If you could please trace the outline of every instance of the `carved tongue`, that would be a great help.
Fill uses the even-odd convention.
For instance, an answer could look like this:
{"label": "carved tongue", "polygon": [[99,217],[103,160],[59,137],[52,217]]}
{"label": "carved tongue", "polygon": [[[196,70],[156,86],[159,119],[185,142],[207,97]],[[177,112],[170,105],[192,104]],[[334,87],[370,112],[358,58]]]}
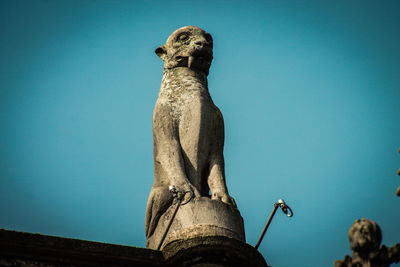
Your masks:
{"label": "carved tongue", "polygon": [[189,56],[188,59],[188,68],[191,68],[192,64],[193,64],[194,56]]}

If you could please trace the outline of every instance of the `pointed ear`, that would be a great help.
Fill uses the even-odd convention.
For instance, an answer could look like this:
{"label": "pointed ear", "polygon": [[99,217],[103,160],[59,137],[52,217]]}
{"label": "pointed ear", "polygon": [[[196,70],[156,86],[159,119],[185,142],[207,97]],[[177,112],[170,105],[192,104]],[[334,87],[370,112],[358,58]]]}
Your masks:
{"label": "pointed ear", "polygon": [[158,47],[155,51],[156,54],[163,60],[165,59],[167,52],[165,46],[165,45]]}

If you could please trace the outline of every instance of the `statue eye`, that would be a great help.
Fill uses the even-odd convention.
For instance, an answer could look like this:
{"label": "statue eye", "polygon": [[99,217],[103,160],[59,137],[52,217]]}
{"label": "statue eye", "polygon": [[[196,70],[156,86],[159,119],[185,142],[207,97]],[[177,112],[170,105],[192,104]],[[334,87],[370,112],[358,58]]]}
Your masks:
{"label": "statue eye", "polygon": [[180,34],[177,39],[179,40],[177,41],[186,41],[189,37],[187,34],[183,33],[184,34]]}
{"label": "statue eye", "polygon": [[205,36],[205,37],[207,41],[207,42],[212,43],[213,41],[213,40],[210,34],[207,33]]}

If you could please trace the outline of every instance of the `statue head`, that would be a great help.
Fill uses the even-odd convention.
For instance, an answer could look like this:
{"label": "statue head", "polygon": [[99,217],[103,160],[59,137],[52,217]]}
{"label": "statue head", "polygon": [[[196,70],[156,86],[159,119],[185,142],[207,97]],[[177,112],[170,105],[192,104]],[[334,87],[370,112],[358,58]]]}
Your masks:
{"label": "statue head", "polygon": [[366,252],[378,250],[382,239],[382,235],[380,227],[373,221],[363,218],[361,220],[359,219],[354,222],[349,231],[348,234],[350,245],[351,250],[361,253]]}
{"label": "statue head", "polygon": [[159,47],[154,51],[164,62],[164,69],[170,69],[178,67],[185,67],[202,72],[206,75],[208,75],[209,70],[213,57],[213,41],[211,35],[200,28],[195,26],[186,26],[174,31],[167,40],[166,44]]}

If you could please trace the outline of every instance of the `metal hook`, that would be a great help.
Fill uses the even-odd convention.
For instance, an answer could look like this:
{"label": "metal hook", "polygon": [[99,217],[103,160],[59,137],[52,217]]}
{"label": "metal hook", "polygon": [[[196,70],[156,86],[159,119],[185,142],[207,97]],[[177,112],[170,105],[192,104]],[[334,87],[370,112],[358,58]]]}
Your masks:
{"label": "metal hook", "polygon": [[190,193],[190,197],[185,201],[183,202],[182,203],[180,199],[180,204],[181,206],[186,204],[191,201],[194,196],[194,192],[192,191],[184,191],[183,194],[182,199],[184,199],[185,195],[188,193]]}
{"label": "metal hook", "polygon": [[[287,217],[291,217],[293,216],[293,212],[289,206],[287,205],[283,199],[279,199],[277,203],[280,207],[282,209],[283,213],[285,213]],[[289,210],[289,214],[288,212]]]}
{"label": "metal hook", "polygon": [[[159,251],[163,243],[170,228],[175,217],[180,206],[184,205],[191,201],[192,200],[194,196],[194,192],[192,191],[179,191],[174,185],[170,185],[169,188],[169,190],[175,200],[177,204],[175,209],[169,222],[163,235],[157,248]],[[189,193],[191,194],[189,199],[182,203],[182,201],[187,193]],[[182,197],[180,198],[179,199],[178,194],[179,192],[183,193]]]}
{"label": "metal hook", "polygon": [[[283,199],[279,199],[277,203],[274,203],[274,208],[259,238],[255,246],[255,249],[258,249],[259,246],[270,224],[279,206],[288,218],[293,216],[293,212],[289,206],[287,205]],[[288,212],[289,210],[289,214]]]}
{"label": "metal hook", "polygon": [[[184,205],[191,201],[191,198],[192,200],[194,196],[194,192],[192,191],[183,191],[177,190],[177,189],[174,185],[170,185],[169,188],[170,193],[172,193],[173,197],[179,205]],[[183,202],[182,201],[187,193],[190,193],[190,198]],[[179,199],[178,195],[179,191],[180,193],[184,193],[183,194]]]}

